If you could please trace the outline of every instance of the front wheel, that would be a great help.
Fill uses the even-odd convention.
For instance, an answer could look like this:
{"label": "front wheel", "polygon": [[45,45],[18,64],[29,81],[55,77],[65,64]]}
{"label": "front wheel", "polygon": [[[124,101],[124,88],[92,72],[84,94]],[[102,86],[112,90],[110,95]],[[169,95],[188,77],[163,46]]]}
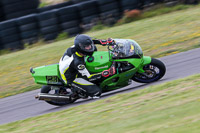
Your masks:
{"label": "front wheel", "polygon": [[[74,102],[77,100],[67,100],[65,101],[60,102],[58,101],[46,101],[47,103],[58,106],[63,106]],[[40,93],[41,92],[42,93],[55,94],[56,93],[55,90],[51,90],[51,86],[47,85],[46,85],[42,86]]]}
{"label": "front wheel", "polygon": [[150,64],[144,66],[143,68],[145,72],[143,73],[136,73],[133,77],[132,79],[137,82],[144,83],[150,83],[156,81],[160,79],[164,76],[166,71],[166,67],[165,67],[164,63],[157,59],[153,58],[152,59],[152,60]]}

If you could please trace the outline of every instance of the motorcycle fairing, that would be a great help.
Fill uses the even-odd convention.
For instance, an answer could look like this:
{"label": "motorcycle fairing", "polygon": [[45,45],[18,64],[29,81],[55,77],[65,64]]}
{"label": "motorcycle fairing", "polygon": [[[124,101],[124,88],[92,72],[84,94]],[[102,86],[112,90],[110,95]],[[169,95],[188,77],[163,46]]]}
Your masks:
{"label": "motorcycle fairing", "polygon": [[110,62],[109,59],[109,55],[108,51],[96,51],[98,52],[94,52],[93,56],[92,54],[92,59],[94,60],[91,61],[89,60],[91,57],[86,57],[86,66],[87,70],[91,73],[98,73],[103,71],[109,69],[112,64],[111,60]]}
{"label": "motorcycle fairing", "polygon": [[34,68],[32,71],[33,71],[32,74],[32,75],[34,78],[35,83],[39,84],[48,85],[63,85],[63,83],[60,76],[59,69],[59,64],[50,64],[52,65],[48,65]]}

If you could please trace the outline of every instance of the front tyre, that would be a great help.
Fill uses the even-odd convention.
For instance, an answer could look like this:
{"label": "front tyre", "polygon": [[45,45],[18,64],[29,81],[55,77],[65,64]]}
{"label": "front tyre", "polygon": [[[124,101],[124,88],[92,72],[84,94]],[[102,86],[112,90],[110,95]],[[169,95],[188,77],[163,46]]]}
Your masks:
{"label": "front tyre", "polygon": [[[62,106],[75,102],[75,100],[71,101],[73,100],[68,100],[63,102],[55,101],[44,101],[52,105],[61,106]],[[45,85],[43,86],[42,87],[40,92],[42,93],[46,93],[51,94],[49,93],[53,94],[51,93],[55,94],[54,90],[52,93],[51,86],[47,85]]]}
{"label": "front tyre", "polygon": [[157,59],[153,58],[152,59],[152,60],[150,64],[144,66],[143,68],[145,72],[146,73],[136,73],[133,77],[132,79],[137,82],[144,83],[150,83],[156,81],[160,79],[164,76],[166,71],[166,67],[165,67],[164,63]]}

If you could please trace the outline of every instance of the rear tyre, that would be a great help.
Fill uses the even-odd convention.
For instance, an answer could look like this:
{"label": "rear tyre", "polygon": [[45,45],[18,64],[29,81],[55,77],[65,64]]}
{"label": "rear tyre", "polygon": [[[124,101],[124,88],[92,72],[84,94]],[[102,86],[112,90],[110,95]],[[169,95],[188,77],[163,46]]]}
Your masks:
{"label": "rear tyre", "polygon": [[[69,101],[71,100],[63,102],[53,101],[44,101],[52,105],[61,106],[63,106],[74,102],[77,100]],[[43,86],[42,87],[40,92],[43,93],[51,93],[51,94],[54,92],[51,92],[51,86],[45,85]],[[55,92],[54,93],[55,95]]]}
{"label": "rear tyre", "polygon": [[165,67],[164,63],[157,59],[152,58],[152,60],[150,64],[144,66],[143,68],[145,71],[145,73],[136,73],[133,77],[132,79],[137,82],[144,83],[150,83],[156,81],[160,79],[164,76],[166,71],[166,67]]}

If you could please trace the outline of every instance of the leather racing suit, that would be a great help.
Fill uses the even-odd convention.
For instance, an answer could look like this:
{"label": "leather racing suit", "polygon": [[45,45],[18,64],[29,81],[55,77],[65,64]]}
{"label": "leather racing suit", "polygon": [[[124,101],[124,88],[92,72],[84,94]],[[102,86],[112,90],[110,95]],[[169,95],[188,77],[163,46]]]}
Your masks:
{"label": "leather racing suit", "polygon": [[[71,85],[76,87],[80,89],[86,93],[87,95],[92,97],[96,96],[100,96],[102,91],[101,90],[97,85],[96,85],[89,81],[99,79],[101,78],[101,73],[96,74],[92,75],[89,73],[85,66],[85,57],[80,55],[75,49],[73,45],[72,47],[68,48],[64,54],[61,58],[59,62],[59,69],[62,79],[67,85]],[[97,40],[93,40],[94,44],[102,44],[101,41]],[[77,77],[77,76],[79,73],[83,76],[87,76],[87,80],[84,78]]]}

